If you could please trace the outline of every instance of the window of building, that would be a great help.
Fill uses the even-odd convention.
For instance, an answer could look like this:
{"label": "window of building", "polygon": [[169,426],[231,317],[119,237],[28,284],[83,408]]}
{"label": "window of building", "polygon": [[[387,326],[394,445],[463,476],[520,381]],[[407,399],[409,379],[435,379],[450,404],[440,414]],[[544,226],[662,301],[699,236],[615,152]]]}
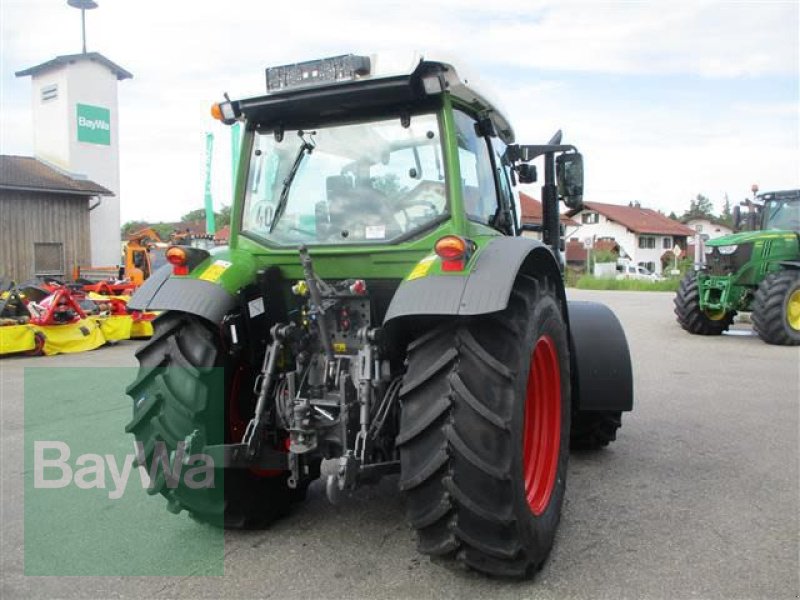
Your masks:
{"label": "window of building", "polygon": [[641,249],[656,249],[656,238],[653,236],[639,236],[638,247]]}
{"label": "window of building", "polygon": [[647,261],[649,262],[642,262],[638,263],[639,266],[644,268],[645,270],[646,268],[649,273],[655,273],[655,262],[651,261]]}
{"label": "window of building", "polygon": [[662,249],[668,250],[673,248],[673,242],[672,237],[664,237],[662,240]]}
{"label": "window of building", "polygon": [[62,243],[56,243],[46,242],[44,243],[34,243],[34,272],[35,276],[49,276],[64,277],[64,255]]}
{"label": "window of building", "polygon": [[581,220],[582,224],[595,224],[599,223],[599,214],[595,212],[584,212],[581,216]]}
{"label": "window of building", "polygon": [[58,84],[51,84],[41,87],[41,100],[43,103],[52,100],[56,99],[58,96]]}

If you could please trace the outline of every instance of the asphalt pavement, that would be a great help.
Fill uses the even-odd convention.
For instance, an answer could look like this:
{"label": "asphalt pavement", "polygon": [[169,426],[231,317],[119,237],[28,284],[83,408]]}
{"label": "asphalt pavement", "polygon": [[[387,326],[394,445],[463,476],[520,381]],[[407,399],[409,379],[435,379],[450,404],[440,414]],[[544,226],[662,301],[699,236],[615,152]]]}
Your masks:
{"label": "asphalt pavement", "polygon": [[[508,582],[442,566],[416,553],[413,533],[406,527],[396,477],[362,489],[338,507],[328,504],[321,484],[312,484],[307,502],[267,531],[225,533],[223,576],[208,576],[201,560],[189,575],[177,577],[38,577],[25,575],[23,477],[23,380],[25,367],[133,367],[134,341],[80,355],[0,359],[0,498],[2,502],[0,553],[0,597],[5,598],[151,598],[620,598],[800,598],[799,464],[800,349],[768,346],[752,334],[748,324],[737,324],[731,334],[715,338],[689,336],[678,327],[672,314],[672,294],[637,292],[594,292],[570,290],[571,298],[603,301],[615,311],[626,329],[633,359],[636,398],[634,412],[625,416],[617,442],[601,452],[571,454],[566,501],[554,550],[542,571],[531,581]],[[148,550],[157,560],[169,560],[169,548],[186,541],[171,539],[170,528],[149,536]],[[87,429],[104,425],[99,416],[85,415]],[[162,499],[147,497],[147,506],[162,512]],[[187,529],[198,527],[185,514],[175,517]],[[122,423],[131,413],[115,408],[109,412]]]}

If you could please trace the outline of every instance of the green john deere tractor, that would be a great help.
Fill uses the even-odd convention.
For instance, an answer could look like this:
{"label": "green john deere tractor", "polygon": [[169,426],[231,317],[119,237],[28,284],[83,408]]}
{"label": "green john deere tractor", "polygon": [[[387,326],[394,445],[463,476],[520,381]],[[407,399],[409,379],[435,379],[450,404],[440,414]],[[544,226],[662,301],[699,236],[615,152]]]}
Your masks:
{"label": "green john deere tractor", "polygon": [[[229,247],[212,251],[178,245],[167,250],[170,266],[149,278],[132,299],[130,308],[166,311],[156,320],[154,337],[137,352],[141,371],[127,391],[135,403],[127,430],[135,435],[140,465],[160,460],[213,467],[211,482],[154,477],[151,491],[165,496],[171,511],[187,510],[197,520],[233,527],[260,527],[285,514],[320,474],[321,460],[335,461],[323,483],[330,501],[385,475],[398,474],[410,526],[417,531],[420,552],[453,560],[487,573],[523,577],[539,568],[551,548],[564,497],[569,447],[600,448],[615,439],[622,412],[633,409],[631,364],[624,332],[614,314],[602,304],[566,300],[559,256],[559,200],[580,207],[583,184],[582,156],[557,135],[546,145],[518,145],[507,118],[445,63],[422,60],[406,73],[380,77],[373,58],[349,55],[266,69],[267,95],[215,105],[211,113],[227,124],[245,124]],[[544,242],[522,237],[516,182],[534,182],[536,157],[543,157]]]}
{"label": "green john deere tractor", "polygon": [[719,335],[728,329],[738,311],[751,311],[753,328],[763,341],[777,345],[800,345],[800,189],[759,194],[753,202],[748,201],[749,212],[742,214],[738,205],[734,211],[736,233],[711,240],[705,244],[705,261],[684,277],[674,301],[677,321],[689,333],[703,335]]}

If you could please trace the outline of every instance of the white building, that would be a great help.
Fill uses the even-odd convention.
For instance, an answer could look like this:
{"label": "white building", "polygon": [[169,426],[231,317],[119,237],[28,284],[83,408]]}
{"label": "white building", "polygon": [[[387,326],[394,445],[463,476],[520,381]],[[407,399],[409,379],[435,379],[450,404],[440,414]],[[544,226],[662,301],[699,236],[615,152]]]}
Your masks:
{"label": "white building", "polygon": [[715,221],[708,219],[695,218],[685,221],[685,225],[702,235],[708,235],[708,239],[713,239],[734,233],[730,227]]}
{"label": "white building", "polygon": [[571,218],[578,222],[578,227],[567,231],[567,239],[580,240],[613,240],[619,247],[621,257],[630,259],[632,263],[640,265],[657,274],[662,274],[661,256],[677,245],[685,250],[687,243],[687,238],[694,235],[694,230],[651,209],[586,201],[582,210],[568,213]]}
{"label": "white building", "polygon": [[16,73],[16,77],[31,76],[34,140],[34,157],[75,179],[89,179],[113,192],[114,197],[106,197],[90,211],[91,259],[93,265],[115,265],[120,260],[120,224],[119,145],[117,82],[132,77],[130,73],[97,52],[59,56],[51,60]]}

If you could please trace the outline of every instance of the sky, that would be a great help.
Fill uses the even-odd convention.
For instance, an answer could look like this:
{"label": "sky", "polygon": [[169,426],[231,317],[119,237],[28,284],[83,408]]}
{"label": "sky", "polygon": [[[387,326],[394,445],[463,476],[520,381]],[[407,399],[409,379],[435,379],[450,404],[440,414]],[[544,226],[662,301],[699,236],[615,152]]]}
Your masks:
{"label": "sky", "polygon": [[[206,132],[214,132],[213,193],[216,208],[231,202],[230,129],[212,120],[208,108],[226,92],[234,99],[265,93],[265,67],[348,53],[411,56],[416,52],[464,67],[499,104],[514,126],[518,143],[545,143],[557,129],[585,155],[585,200],[623,204],[636,201],[647,207],[681,214],[697,194],[705,194],[719,210],[726,196],[734,203],[746,198],[755,182],[765,191],[800,187],[800,0],[735,2],[671,1],[640,2],[433,0],[424,3],[350,0],[287,2],[248,1],[204,2],[185,0],[97,0],[100,8],[87,12],[87,50],[99,52],[135,75],[119,84],[121,220],[174,220],[203,204]],[[60,55],[81,52],[80,14],[63,0],[0,0],[0,154],[33,155],[30,77],[16,78],[13,73]],[[539,198],[537,184],[522,189]]]}

